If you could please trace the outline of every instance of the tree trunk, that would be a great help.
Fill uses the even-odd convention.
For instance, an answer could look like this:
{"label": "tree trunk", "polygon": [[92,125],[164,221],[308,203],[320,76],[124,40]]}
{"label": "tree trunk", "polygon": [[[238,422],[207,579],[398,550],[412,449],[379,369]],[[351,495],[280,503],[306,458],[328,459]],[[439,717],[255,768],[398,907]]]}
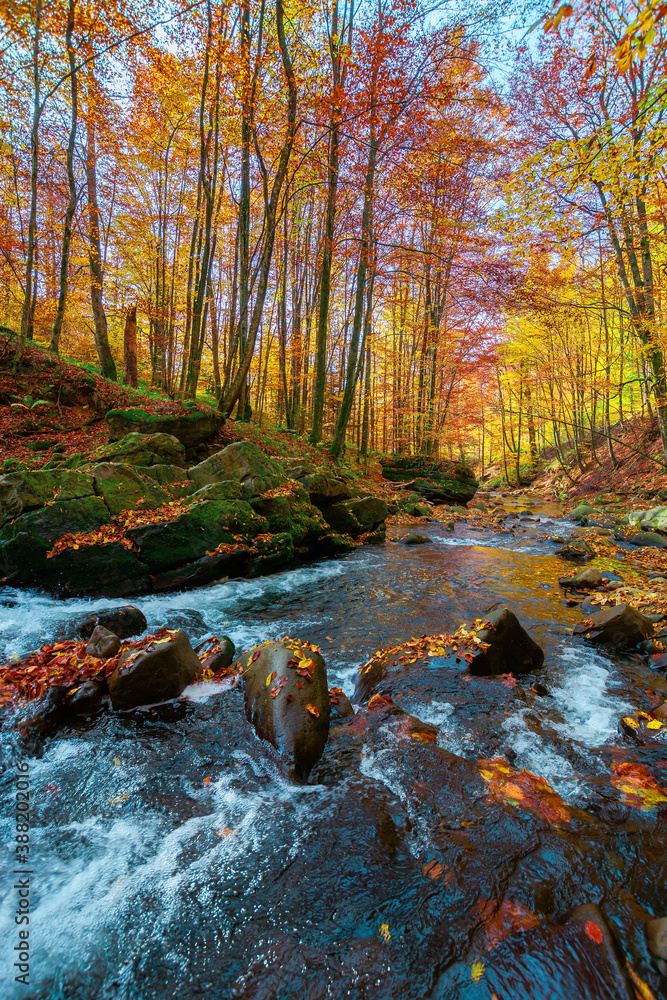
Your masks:
{"label": "tree trunk", "polygon": [[36,0],[33,52],[33,72],[34,90],[33,117],[31,133],[31,195],[23,304],[20,330],[17,343],[13,366],[14,373],[22,361],[31,321],[33,302],[33,267],[36,237],[38,164],[39,150],[39,128],[42,110],[40,99],[40,55],[42,0]]}
{"label": "tree trunk", "polygon": [[96,136],[95,113],[92,93],[94,84],[92,72],[89,79],[88,102],[86,175],[87,181],[89,233],[89,252],[91,305],[94,319],[95,340],[102,376],[113,381],[117,379],[116,367],[109,345],[107,323],[103,302],[103,270],[101,254],[100,227],[100,219],[97,195],[96,172]]}
{"label": "tree trunk", "polygon": [[136,388],[138,387],[137,330],[137,307],[133,306],[126,316],[124,334],[124,384]]}
{"label": "tree trunk", "polygon": [[77,193],[74,172],[74,157],[78,115],[78,78],[73,43],[73,34],[75,23],[75,0],[69,0],[66,41],[70,72],[71,100],[71,122],[68,143],[66,164],[69,193],[69,201],[65,212],[59,283],[59,299],[50,344],[50,350],[58,355],[60,339],[64,320],[68,287],[68,278],[69,256],[72,232],[72,221],[77,207]]}

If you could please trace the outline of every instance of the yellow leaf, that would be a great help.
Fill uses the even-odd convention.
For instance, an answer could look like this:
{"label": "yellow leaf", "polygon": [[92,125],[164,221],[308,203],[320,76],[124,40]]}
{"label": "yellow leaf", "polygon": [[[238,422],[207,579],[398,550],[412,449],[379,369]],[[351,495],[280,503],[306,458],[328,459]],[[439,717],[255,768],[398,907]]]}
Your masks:
{"label": "yellow leaf", "polygon": [[114,759],[114,764],[116,765],[120,765],[121,763],[121,759],[117,757],[115,758]]}
{"label": "yellow leaf", "polygon": [[647,722],[647,728],[653,730],[658,730],[662,727],[663,723],[656,719]]}
{"label": "yellow leaf", "polygon": [[391,938],[389,930],[389,926],[386,924],[382,924],[380,928],[379,934],[378,936],[387,944]]}
{"label": "yellow leaf", "polygon": [[639,722],[635,718],[627,716],[629,717],[624,717],[622,721],[627,725],[635,729],[640,729]]}
{"label": "yellow leaf", "polygon": [[484,976],[484,972],[485,968],[484,962],[479,960],[475,960],[472,964],[471,971],[471,978],[476,984]]}

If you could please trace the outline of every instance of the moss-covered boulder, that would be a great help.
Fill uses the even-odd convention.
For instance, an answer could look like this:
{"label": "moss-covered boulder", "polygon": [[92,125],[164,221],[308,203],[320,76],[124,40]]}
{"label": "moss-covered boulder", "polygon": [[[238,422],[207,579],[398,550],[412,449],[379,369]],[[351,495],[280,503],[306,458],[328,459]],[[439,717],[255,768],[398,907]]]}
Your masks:
{"label": "moss-covered boulder", "polygon": [[92,496],[65,501],[58,501],[47,507],[21,515],[0,530],[0,563],[2,574],[13,582],[43,584],[58,575],[58,564],[53,559],[47,560],[47,555],[57,540],[67,534],[85,534],[111,522],[111,516],[103,501],[97,497]]}
{"label": "moss-covered boulder", "polygon": [[9,474],[0,478],[0,527],[24,512],[41,508],[52,501],[63,501],[91,496],[95,493],[93,478],[87,474],[71,471],[59,472],[52,470],[37,470]]}
{"label": "moss-covered boulder", "polygon": [[106,414],[106,421],[109,428],[109,436],[112,441],[119,440],[129,434],[136,432],[149,435],[162,434],[173,436],[186,448],[195,448],[213,435],[223,424],[223,418],[212,408],[198,409],[180,413],[152,414],[142,409],[112,410]]}
{"label": "moss-covered boulder", "polygon": [[148,565],[152,573],[173,569],[199,559],[222,543],[230,544],[251,538],[265,531],[268,526],[265,520],[257,516],[250,506],[243,501],[203,501],[193,505],[173,520],[129,529],[127,535],[137,547],[140,560]]}
{"label": "moss-covered boulder", "polygon": [[112,515],[117,515],[123,511],[136,509],[153,510],[174,499],[150,478],[139,473],[136,468],[116,463],[101,463],[90,469],[95,483],[95,491],[104,501]]}
{"label": "moss-covered boulder", "polygon": [[142,475],[148,476],[160,486],[170,486],[174,484],[190,484],[186,470],[179,466],[159,463],[142,469]]}
{"label": "moss-covered boulder", "polygon": [[384,500],[371,496],[348,500],[328,506],[323,509],[323,515],[326,521],[338,532],[355,536],[374,530],[382,524],[388,515],[388,509]]}
{"label": "moss-covered boulder", "polygon": [[226,480],[233,480],[240,483],[249,478],[282,475],[281,463],[268,457],[254,444],[248,441],[240,441],[230,445],[188,470],[188,475],[196,484],[198,488]]}
{"label": "moss-covered boulder", "polygon": [[229,480],[211,484],[194,491],[191,495],[191,503],[203,500],[216,500],[233,501],[242,499],[242,488],[240,484],[235,481]]}
{"label": "moss-covered boulder", "polygon": [[311,475],[307,475],[300,480],[301,484],[308,493],[311,503],[319,508],[350,499],[352,495],[350,488],[343,480],[325,473],[318,472]]}
{"label": "moss-covered boulder", "polygon": [[253,548],[254,552],[248,564],[248,575],[252,577],[264,575],[286,569],[294,559],[294,543],[291,535],[286,532],[281,533],[260,535],[253,539]]}
{"label": "moss-covered boulder", "polygon": [[478,482],[471,469],[460,463],[444,461],[436,462],[417,456],[396,456],[381,460],[383,478],[393,482],[410,482],[412,489],[428,500],[435,503],[458,503],[465,504],[473,498],[478,488]]}
{"label": "moss-covered boulder", "polygon": [[117,541],[104,544],[65,548],[49,561],[49,573],[54,575],[55,584],[62,595],[102,595],[108,597],[120,597],[148,590],[150,583],[148,568],[139,559],[136,554]]}
{"label": "moss-covered boulder", "polygon": [[166,465],[185,467],[185,448],[177,438],[171,435],[162,433],[152,434],[129,433],[117,441],[96,449],[86,461],[89,465],[104,462],[113,462],[141,467],[145,466]]}

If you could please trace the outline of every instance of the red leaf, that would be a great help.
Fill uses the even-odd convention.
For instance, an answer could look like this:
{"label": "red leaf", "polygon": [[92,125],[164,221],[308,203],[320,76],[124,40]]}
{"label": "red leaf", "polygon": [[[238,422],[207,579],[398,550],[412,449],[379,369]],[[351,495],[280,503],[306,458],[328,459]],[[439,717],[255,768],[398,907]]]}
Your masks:
{"label": "red leaf", "polygon": [[603,940],[603,933],[599,925],[589,920],[585,923],[585,929],[586,933],[591,940],[597,944],[602,944]]}

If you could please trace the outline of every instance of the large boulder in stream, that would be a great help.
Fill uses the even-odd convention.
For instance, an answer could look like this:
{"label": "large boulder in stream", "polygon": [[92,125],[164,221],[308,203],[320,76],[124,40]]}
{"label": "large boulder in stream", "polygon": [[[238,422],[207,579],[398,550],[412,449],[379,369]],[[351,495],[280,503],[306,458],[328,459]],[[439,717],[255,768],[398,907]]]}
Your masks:
{"label": "large boulder in stream", "polygon": [[270,643],[255,647],[242,655],[240,662],[243,672],[246,714],[261,738],[271,743],[288,762],[291,776],[304,783],[323,752],[329,732],[330,706],[325,662],[318,649],[296,640],[285,639],[280,642]]}
{"label": "large boulder in stream", "polygon": [[327,522],[335,531],[353,536],[373,531],[383,524],[388,514],[387,504],[381,498],[367,496],[360,498],[347,500],[333,504],[324,508],[322,513]]}
{"label": "large boulder in stream", "polygon": [[112,704],[115,710],[129,710],[138,706],[154,704],[174,699],[202,673],[202,665],[185,632],[178,629],[158,638],[153,637],[147,646],[128,650],[121,656],[115,669],[107,681]]}
{"label": "large boulder in stream", "polygon": [[608,647],[623,649],[634,647],[654,633],[653,623],[632,606],[623,603],[595,612],[574,627],[574,634],[585,638],[594,643]]}
{"label": "large boulder in stream", "polygon": [[406,689],[431,696],[440,688],[442,692],[457,684],[457,679],[464,671],[475,676],[495,676],[505,674],[522,674],[541,667],[544,661],[544,653],[523,628],[514,613],[507,608],[501,607],[474,622],[471,626],[463,626],[453,635],[426,636],[403,645],[380,651],[360,669],[355,694],[356,701],[364,701],[376,692],[393,693]]}
{"label": "large boulder in stream", "polygon": [[565,589],[594,589],[600,587],[604,581],[601,572],[595,568],[586,568],[569,577],[561,577],[558,584]]}

